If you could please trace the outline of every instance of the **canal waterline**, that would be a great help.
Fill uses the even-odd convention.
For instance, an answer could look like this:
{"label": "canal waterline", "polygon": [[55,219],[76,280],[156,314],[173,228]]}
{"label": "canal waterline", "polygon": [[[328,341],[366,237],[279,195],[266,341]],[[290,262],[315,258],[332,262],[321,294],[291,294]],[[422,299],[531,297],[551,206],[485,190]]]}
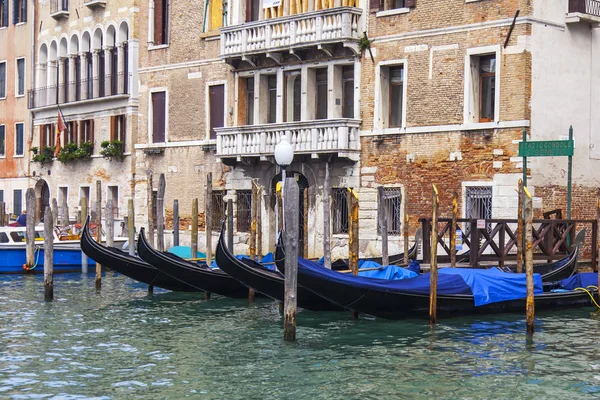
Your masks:
{"label": "canal waterline", "polygon": [[182,294],[156,290],[152,296],[147,294],[146,287],[120,275],[109,273],[103,276],[102,291],[95,292],[93,275],[65,274],[55,276],[55,302],[43,302],[43,276],[0,276],[0,398],[115,398],[289,399],[442,398],[597,398],[600,394],[600,342],[595,334],[600,328],[600,319],[592,308],[536,314],[536,332],[532,344],[526,341],[524,315],[443,319],[432,332],[426,320],[390,321],[365,317],[353,322],[349,313],[299,312],[297,342],[290,344],[283,341],[282,318],[274,301],[259,299],[251,306],[245,301],[214,297],[206,302],[202,294]]}

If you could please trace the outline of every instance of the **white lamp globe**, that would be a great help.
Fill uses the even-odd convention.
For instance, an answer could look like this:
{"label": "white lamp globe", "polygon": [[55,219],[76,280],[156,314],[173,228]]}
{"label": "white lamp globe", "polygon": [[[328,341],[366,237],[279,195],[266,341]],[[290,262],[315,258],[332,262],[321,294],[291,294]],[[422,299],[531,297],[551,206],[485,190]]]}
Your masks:
{"label": "white lamp globe", "polygon": [[287,137],[283,136],[280,141],[275,147],[274,151],[274,155],[276,163],[283,168],[287,167],[292,163],[294,155],[294,151],[292,146],[287,139]]}

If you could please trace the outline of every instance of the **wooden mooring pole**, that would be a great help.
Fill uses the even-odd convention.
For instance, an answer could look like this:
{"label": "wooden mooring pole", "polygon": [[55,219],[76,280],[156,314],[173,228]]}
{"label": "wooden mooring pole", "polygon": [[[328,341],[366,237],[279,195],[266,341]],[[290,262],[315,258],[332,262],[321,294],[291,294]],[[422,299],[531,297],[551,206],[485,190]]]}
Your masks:
{"label": "wooden mooring pole", "polygon": [[527,334],[534,334],[534,292],[533,269],[533,247],[532,226],[533,216],[532,197],[526,186],[523,186],[523,214],[522,218],[524,223],[525,247],[526,286],[527,288],[526,312]]}
{"label": "wooden mooring pole", "polygon": [[54,297],[53,286],[53,246],[54,238],[53,234],[54,224],[53,214],[50,207],[46,207],[44,218],[44,301],[52,301]]}
{"label": "wooden mooring pole", "polygon": [[234,224],[233,207],[233,200],[228,198],[227,205],[227,242],[228,248],[230,252],[234,253],[234,235],[233,228]]}
{"label": "wooden mooring pole", "polygon": [[523,273],[523,261],[524,257],[523,250],[524,250],[523,245],[524,244],[523,239],[523,180],[519,178],[518,185],[518,212],[517,225],[516,238],[517,260],[517,273]]}
{"label": "wooden mooring pole", "polygon": [[[409,224],[408,201],[408,190],[406,187],[404,195],[404,225],[403,229],[404,241],[404,264],[407,265],[409,264]],[[417,240],[416,236],[414,240]]]}
{"label": "wooden mooring pole", "polygon": [[328,160],[325,164],[325,177],[323,187],[323,221],[324,223],[323,238],[324,264],[326,268],[331,269],[331,194],[330,185],[329,162]]}
{"label": "wooden mooring pole", "polygon": [[6,212],[5,203],[2,201],[0,201],[0,227],[6,226],[5,225],[5,218]]}
{"label": "wooden mooring pole", "polygon": [[179,208],[178,201],[176,198],[173,202],[173,246],[179,246]]}
{"label": "wooden mooring pole", "polygon": [[[88,216],[88,198],[83,196],[80,200],[81,212],[81,217],[82,221],[86,221]],[[82,273],[87,274],[89,271],[89,260],[87,255],[82,251],[81,253],[82,261]],[[88,228],[89,230],[89,225]]]}
{"label": "wooden mooring pole", "polygon": [[166,185],[165,175],[161,172],[159,179],[159,184],[158,188],[156,210],[157,208],[157,249],[162,252],[165,251],[164,236],[164,200]]}
{"label": "wooden mooring pole", "polygon": [[135,254],[135,214],[133,198],[129,198],[128,201],[128,237],[129,247],[128,249],[129,255],[134,256]]}
{"label": "wooden mooring pole", "polygon": [[35,224],[36,204],[35,193],[33,188],[28,188],[26,192],[26,269],[30,269],[34,267],[35,263]]}
{"label": "wooden mooring pole", "polygon": [[294,341],[296,337],[297,286],[298,251],[299,221],[299,190],[298,185],[294,178],[291,177],[286,179],[284,187],[284,195],[287,205],[284,211],[285,224],[286,228],[285,237],[285,283],[284,306],[284,340],[289,341]]}
{"label": "wooden mooring pole", "polygon": [[67,200],[66,198],[63,198],[63,201],[61,206],[62,210],[62,217],[61,224],[64,228],[65,227],[69,225],[69,211],[68,207]]}
{"label": "wooden mooring pole", "polygon": [[[97,224],[96,239],[99,244],[102,240],[102,226],[101,222],[102,212],[101,213],[102,207],[102,188],[101,181],[97,179],[96,184],[96,191],[97,199],[96,203],[97,217]],[[101,264],[97,262],[96,267],[95,286],[97,290],[101,289]]]}
{"label": "wooden mooring pole", "polygon": [[206,244],[206,262],[209,267],[212,262],[212,222],[213,218],[212,197],[212,172],[207,173],[205,207],[205,222]]}
{"label": "wooden mooring pole", "polygon": [[114,245],[114,209],[112,199],[108,198],[105,209],[106,236],[106,246],[111,247]]}
{"label": "wooden mooring pole", "polygon": [[458,204],[458,196],[456,192],[454,192],[452,202],[452,218],[450,236],[450,249],[451,267],[454,268],[456,267],[456,262],[457,228]]}
{"label": "wooden mooring pole", "polygon": [[[213,219],[212,188],[212,174],[210,171],[207,175],[206,186],[205,209],[205,220],[206,246],[205,250],[206,256],[206,265],[210,267],[212,263],[212,223]],[[210,292],[205,292],[205,299],[209,301],[211,294]]]}
{"label": "wooden mooring pole", "polygon": [[431,244],[431,259],[430,282],[430,310],[429,308],[430,325],[435,326],[437,319],[437,291],[438,273],[437,260],[438,226],[438,216],[439,202],[438,191],[434,183],[432,186],[432,215],[431,238],[430,236]]}
{"label": "wooden mooring pole", "polygon": [[[250,258],[256,261],[260,255],[256,252],[257,245],[258,211],[259,205],[258,207],[260,193],[258,185],[255,180],[252,180],[251,203],[251,220],[249,246]],[[255,292],[253,288],[249,288],[249,292],[248,299],[250,303],[254,302],[255,298]]]}
{"label": "wooden mooring pole", "polygon": [[51,208],[53,219],[53,224],[55,227],[58,226],[58,206],[57,199],[55,198],[52,199]]}
{"label": "wooden mooring pole", "polygon": [[382,245],[382,266],[386,266],[389,265],[388,239],[388,227],[385,209],[385,201],[384,196],[385,194],[383,185],[378,188],[378,198],[379,202],[378,206],[379,226],[380,231],[381,235]]}
{"label": "wooden mooring pole", "polygon": [[147,180],[147,187],[148,209],[148,238],[151,245],[153,246],[155,245],[154,238],[154,211],[155,209],[153,191],[153,174],[152,170],[146,170]]}
{"label": "wooden mooring pole", "polygon": [[191,234],[190,257],[193,259],[197,258],[198,252],[198,199],[194,198],[192,202],[192,219]]}
{"label": "wooden mooring pole", "polygon": [[[359,247],[359,231],[358,227],[359,213],[358,195],[352,188],[348,188],[347,197],[349,217],[348,219],[349,227],[349,268],[354,276],[358,275]],[[353,310],[352,315],[354,319],[358,319],[358,312],[354,311]]]}

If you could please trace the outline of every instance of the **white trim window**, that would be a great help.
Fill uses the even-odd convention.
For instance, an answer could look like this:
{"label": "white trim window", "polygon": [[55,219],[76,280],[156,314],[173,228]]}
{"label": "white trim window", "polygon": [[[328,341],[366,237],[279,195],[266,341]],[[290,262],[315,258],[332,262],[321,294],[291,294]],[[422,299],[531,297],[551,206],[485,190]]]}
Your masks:
{"label": "white trim window", "polygon": [[375,113],[376,119],[374,122],[376,129],[400,129],[406,127],[406,105],[407,87],[406,83],[407,71],[406,61],[402,60],[396,61],[387,61],[379,63],[376,68],[376,94]]}
{"label": "white trim window", "polygon": [[15,126],[15,156],[23,156],[24,154],[24,123],[20,122],[22,123],[16,123]]}
{"label": "white trim window", "polygon": [[149,143],[167,143],[168,123],[168,93],[166,88],[156,88],[150,90],[149,115],[148,127],[149,137]]}
{"label": "white trim window", "polygon": [[4,158],[6,155],[6,129],[5,125],[0,125],[0,158]]}
{"label": "white trim window", "polygon": [[0,64],[0,99],[5,99],[6,97],[7,87],[6,83],[7,79],[6,80],[7,74],[7,65],[6,61],[1,61]]}
{"label": "white trim window", "polygon": [[25,95],[25,81],[26,77],[25,64],[25,58],[17,58],[16,60],[15,95],[17,97],[21,97]]}
{"label": "white trim window", "polygon": [[465,124],[471,124],[499,122],[500,86],[500,46],[491,46],[486,47],[473,49],[468,49],[465,61],[464,116],[464,120]]}

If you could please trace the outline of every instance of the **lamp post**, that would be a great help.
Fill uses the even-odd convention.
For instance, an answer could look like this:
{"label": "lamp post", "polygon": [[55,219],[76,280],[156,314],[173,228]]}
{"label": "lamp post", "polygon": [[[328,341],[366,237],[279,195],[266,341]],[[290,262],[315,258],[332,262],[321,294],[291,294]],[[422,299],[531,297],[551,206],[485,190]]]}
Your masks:
{"label": "lamp post", "polygon": [[[284,193],[286,174],[286,168],[292,163],[294,155],[294,150],[292,146],[289,142],[286,136],[282,136],[279,142],[275,147],[274,152],[275,161],[280,167],[282,171],[282,179],[281,183],[282,197],[282,208],[285,214],[285,206]],[[283,218],[283,226],[285,230],[285,218]]]}

